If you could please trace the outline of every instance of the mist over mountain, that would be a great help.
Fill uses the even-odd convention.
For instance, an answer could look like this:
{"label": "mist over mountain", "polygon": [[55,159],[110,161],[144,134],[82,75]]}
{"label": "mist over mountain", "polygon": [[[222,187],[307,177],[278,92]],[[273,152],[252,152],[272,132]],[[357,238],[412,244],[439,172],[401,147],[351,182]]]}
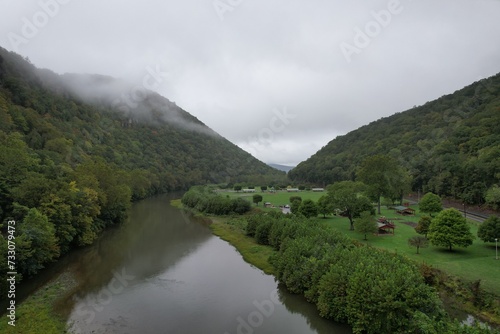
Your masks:
{"label": "mist over mountain", "polygon": [[150,171],[158,177],[169,175],[169,181],[163,180],[161,190],[184,189],[193,184],[209,182],[237,182],[251,180],[264,182],[266,178],[282,178],[284,174],[278,172],[226,140],[195,117],[164,97],[148,89],[155,84],[154,73],[139,83],[132,83],[107,76],[92,74],[69,74],[59,75],[47,69],[38,69],[25,59],[14,53],[0,48],[0,90],[3,106],[0,110],[3,118],[1,129],[6,133],[20,132],[30,149],[45,152],[52,140],[66,140],[67,147],[59,148],[68,154],[63,157],[56,157],[73,167],[91,157],[101,157],[126,169],[140,168]]}
{"label": "mist over mountain", "polygon": [[95,74],[86,74],[66,73],[62,75],[58,75],[48,70],[37,70],[44,85],[55,92],[71,94],[75,98],[81,100],[82,102],[118,111],[125,117],[132,121],[146,122],[152,125],[160,125],[164,123],[168,123],[184,129],[216,136],[219,135],[209,128],[202,122],[166,98],[146,87],[154,88],[157,79],[152,75],[147,76],[138,84],[106,76]]}
{"label": "mist over mountain", "polygon": [[385,154],[397,159],[411,173],[413,190],[430,191],[441,195],[457,198],[472,204],[481,204],[485,202],[485,192],[500,183],[500,73],[489,78],[476,82],[453,93],[403,112],[380,119],[334,139],[308,159],[289,172],[288,177],[297,182],[307,182],[324,185],[343,180],[353,180],[362,161],[375,154]]}

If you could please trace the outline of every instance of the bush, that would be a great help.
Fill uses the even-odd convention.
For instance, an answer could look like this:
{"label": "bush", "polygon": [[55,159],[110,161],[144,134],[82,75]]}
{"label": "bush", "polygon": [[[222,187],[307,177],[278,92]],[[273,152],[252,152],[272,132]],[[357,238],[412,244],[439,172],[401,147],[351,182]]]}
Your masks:
{"label": "bush", "polygon": [[237,214],[241,215],[251,210],[251,203],[246,200],[242,198],[237,198],[233,200],[232,205],[232,211]]}
{"label": "bush", "polygon": [[225,215],[233,213],[239,214],[243,214],[251,210],[251,204],[247,201],[241,198],[232,199],[215,194],[206,187],[194,187],[185,193],[181,200],[182,204],[188,207],[193,208],[203,213],[219,215]]}
{"label": "bush", "polygon": [[257,242],[258,243],[264,245],[269,245],[269,233],[273,224],[273,221],[269,220],[268,220],[258,225],[255,231],[255,238]]}

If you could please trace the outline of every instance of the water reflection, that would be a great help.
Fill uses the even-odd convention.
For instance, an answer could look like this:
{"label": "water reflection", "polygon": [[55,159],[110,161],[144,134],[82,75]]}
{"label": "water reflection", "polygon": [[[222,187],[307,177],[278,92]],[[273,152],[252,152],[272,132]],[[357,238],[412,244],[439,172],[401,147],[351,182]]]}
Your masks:
{"label": "water reflection", "polygon": [[60,304],[61,311],[66,313],[74,333],[219,333],[223,334],[244,333],[303,333],[351,333],[348,328],[320,318],[314,306],[306,302],[302,297],[289,294],[278,288],[274,278],[244,262],[241,256],[231,245],[212,235],[207,226],[169,205],[169,196],[161,196],[134,204],[127,223],[109,231],[94,245],[81,252],[76,260],[68,268],[76,277],[78,285]]}

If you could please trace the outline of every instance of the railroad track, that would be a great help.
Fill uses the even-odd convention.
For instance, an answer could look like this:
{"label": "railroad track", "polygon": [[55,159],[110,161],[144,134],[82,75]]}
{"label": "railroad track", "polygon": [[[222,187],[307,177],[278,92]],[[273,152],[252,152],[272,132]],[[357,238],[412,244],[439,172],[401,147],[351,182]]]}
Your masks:
{"label": "railroad track", "polygon": [[488,218],[489,216],[466,211],[464,213],[464,210],[456,209],[459,211],[467,218],[475,221],[482,222]]}
{"label": "railroad track", "polygon": [[[489,217],[489,215],[480,214],[478,213],[470,212],[466,210],[464,210],[453,207],[459,211],[467,218],[481,223]],[[413,200],[409,200],[405,199],[406,202],[410,203],[410,205],[415,205],[419,203]],[[454,206],[451,206],[443,205],[444,208],[450,208]]]}

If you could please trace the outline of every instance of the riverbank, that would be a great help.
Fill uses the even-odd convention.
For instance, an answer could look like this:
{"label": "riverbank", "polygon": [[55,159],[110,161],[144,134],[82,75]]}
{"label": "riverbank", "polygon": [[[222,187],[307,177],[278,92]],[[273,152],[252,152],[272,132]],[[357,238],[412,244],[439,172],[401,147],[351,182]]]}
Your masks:
{"label": "riverbank", "polygon": [[[224,217],[203,215],[203,218],[209,219],[210,221],[209,227],[213,233],[222,239],[228,242],[238,250],[245,261],[270,275],[274,275],[274,268],[268,261],[269,257],[275,252],[271,247],[257,244],[254,239],[246,235],[245,230],[246,222],[241,218]],[[171,200],[171,205],[177,208],[192,212],[196,216],[200,215],[193,211],[183,207],[180,199]]]}
{"label": "riverbank", "polygon": [[[427,267],[429,271],[426,274],[426,279],[433,281],[433,286],[439,290],[439,294],[448,311],[452,317],[465,321],[471,319],[470,314],[484,322],[489,323],[497,329],[500,321],[498,310],[494,305],[496,304],[496,297],[479,290],[474,295],[469,284],[456,277],[450,276],[439,270]],[[271,247],[260,245],[252,238],[246,236],[246,222],[244,216],[227,217],[209,216],[203,215],[204,219],[209,219],[213,222],[209,225],[214,234],[231,243],[242,255],[246,261],[270,274],[274,274],[274,268],[269,263],[268,258],[275,252]],[[179,201],[176,206],[182,206]],[[477,308],[476,303],[482,305]]]}
{"label": "riverbank", "polygon": [[209,227],[215,235],[228,242],[236,248],[240,253],[245,261],[265,272],[267,274],[274,275],[274,268],[268,261],[269,257],[275,252],[271,247],[257,244],[253,238],[247,236],[237,221],[232,220],[228,218],[217,218],[211,217],[212,222]]}
{"label": "riverbank", "polygon": [[42,287],[29,297],[16,308],[16,318],[15,327],[8,324],[8,319],[5,315],[0,323],[0,333],[25,334],[36,334],[40,333],[49,334],[55,334],[68,333],[67,329],[66,320],[63,316],[56,311],[56,306],[59,300],[69,291],[75,287],[76,281],[70,272],[66,271],[46,285]]}

